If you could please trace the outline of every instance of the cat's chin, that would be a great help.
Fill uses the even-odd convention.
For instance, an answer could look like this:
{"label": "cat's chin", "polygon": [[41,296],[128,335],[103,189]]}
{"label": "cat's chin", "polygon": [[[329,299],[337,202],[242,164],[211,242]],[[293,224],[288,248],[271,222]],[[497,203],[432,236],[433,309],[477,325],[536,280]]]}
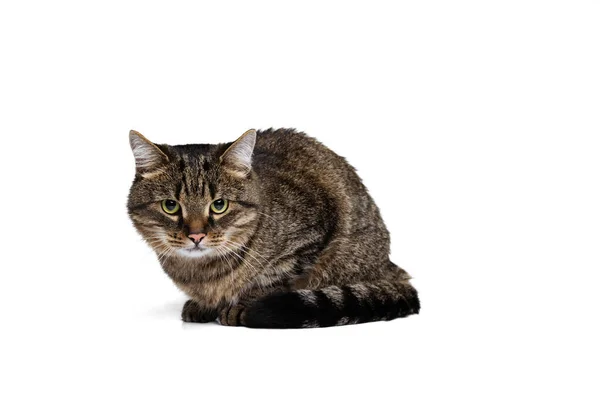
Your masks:
{"label": "cat's chin", "polygon": [[183,249],[179,249],[178,248],[177,253],[181,256],[189,258],[202,258],[206,257],[212,253],[213,252],[211,249],[207,248],[185,248]]}

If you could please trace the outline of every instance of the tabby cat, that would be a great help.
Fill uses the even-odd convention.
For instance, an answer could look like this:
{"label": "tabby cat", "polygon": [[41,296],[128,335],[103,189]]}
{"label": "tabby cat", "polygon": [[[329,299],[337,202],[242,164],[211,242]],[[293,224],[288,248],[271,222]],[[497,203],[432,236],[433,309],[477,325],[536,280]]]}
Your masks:
{"label": "tabby cat", "polygon": [[355,171],[345,160],[316,140],[292,129],[269,130],[263,131],[249,130],[233,143],[212,145],[204,144],[174,146],[154,144],[137,132],[130,131],[130,143],[135,158],[136,172],[128,200],[128,213],[136,229],[156,253],[163,269],[181,290],[191,298],[183,305],[182,320],[189,322],[218,322],[223,325],[259,328],[290,328],[323,327],[392,319],[418,313],[420,308],[417,292],[409,283],[410,275],[389,260],[389,235],[377,207]]}

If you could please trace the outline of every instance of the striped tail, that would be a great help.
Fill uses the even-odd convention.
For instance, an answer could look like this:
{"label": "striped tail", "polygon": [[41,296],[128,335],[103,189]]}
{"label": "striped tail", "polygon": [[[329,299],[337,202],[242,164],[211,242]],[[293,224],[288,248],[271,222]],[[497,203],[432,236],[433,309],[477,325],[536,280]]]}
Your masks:
{"label": "striped tail", "polygon": [[280,329],[291,328],[326,327],[340,325],[354,324],[393,319],[419,313],[420,307],[417,291],[406,281],[395,282],[385,281],[377,281],[369,283],[361,283],[342,286],[330,286],[322,289],[312,290],[306,289],[272,294],[258,300],[250,305],[245,311],[243,318],[243,324],[248,327],[255,328],[276,328]]}

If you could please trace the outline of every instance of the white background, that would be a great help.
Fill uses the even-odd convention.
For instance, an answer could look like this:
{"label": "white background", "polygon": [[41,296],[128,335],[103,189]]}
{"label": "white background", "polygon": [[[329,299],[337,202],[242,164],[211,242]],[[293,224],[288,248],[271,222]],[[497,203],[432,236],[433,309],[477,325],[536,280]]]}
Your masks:
{"label": "white background", "polygon": [[[215,398],[599,399],[600,158],[600,5],[593,1],[545,1],[303,2],[262,1],[242,2],[2,2],[0,6],[0,112],[2,195],[0,395],[3,399],[40,398],[82,399]],[[392,235],[392,259],[411,273],[422,300],[422,314],[401,320],[330,329],[271,331],[181,323],[178,315],[185,298],[171,283],[127,219],[125,201],[135,169],[127,138],[129,128],[138,130],[157,143],[229,142],[248,129],[272,127],[293,127],[308,132],[345,157],[357,168],[381,209]]]}

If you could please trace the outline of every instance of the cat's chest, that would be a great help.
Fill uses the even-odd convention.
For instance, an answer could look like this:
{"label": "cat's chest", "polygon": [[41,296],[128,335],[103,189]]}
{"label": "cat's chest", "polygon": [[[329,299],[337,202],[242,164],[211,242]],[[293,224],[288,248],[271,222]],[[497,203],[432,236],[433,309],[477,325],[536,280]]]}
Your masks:
{"label": "cat's chest", "polygon": [[188,263],[164,263],[163,268],[179,288],[191,298],[208,308],[218,308],[235,303],[247,292],[258,286],[272,283],[260,274],[256,275],[256,270],[248,267],[246,263],[232,263],[222,264],[217,260],[211,264],[197,265],[192,265]]}
{"label": "cat's chest", "polygon": [[208,308],[218,308],[226,304],[234,303],[238,299],[239,288],[232,285],[231,281],[227,282],[224,278],[216,281],[208,282],[187,283],[175,282],[178,288],[200,304]]}

